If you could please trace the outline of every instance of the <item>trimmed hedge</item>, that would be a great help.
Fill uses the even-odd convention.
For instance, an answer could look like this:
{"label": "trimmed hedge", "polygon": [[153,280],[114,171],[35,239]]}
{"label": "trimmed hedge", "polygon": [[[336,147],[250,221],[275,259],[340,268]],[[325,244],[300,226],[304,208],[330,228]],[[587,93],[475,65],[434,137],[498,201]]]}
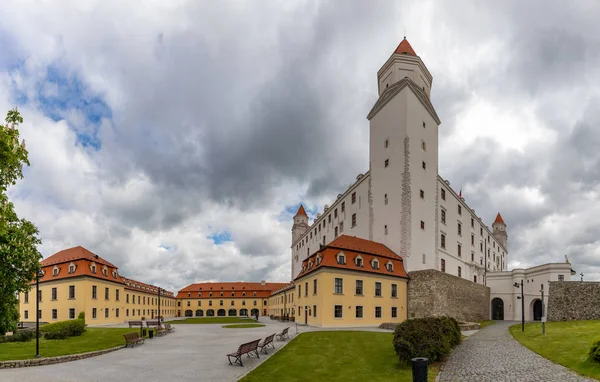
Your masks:
{"label": "trimmed hedge", "polygon": [[35,338],[35,330],[27,329],[23,329],[14,332],[13,335],[7,336],[0,336],[0,343],[9,342],[26,342],[34,338]]}
{"label": "trimmed hedge", "polygon": [[593,342],[591,347],[590,350],[589,355],[592,360],[600,363],[600,339]]}
{"label": "trimmed hedge", "polygon": [[83,319],[73,319],[75,320],[62,321],[50,324],[43,325],[39,330],[44,333],[44,338],[49,339],[64,339],[68,337],[77,336],[81,335],[85,330],[85,324]]}
{"label": "trimmed hedge", "polygon": [[457,321],[450,317],[427,317],[407,320],[396,326],[393,342],[395,350],[399,357],[401,363],[409,363],[412,358],[421,357],[429,358],[429,362],[434,362],[439,361],[450,354],[452,348],[461,342],[461,335],[460,328]]}

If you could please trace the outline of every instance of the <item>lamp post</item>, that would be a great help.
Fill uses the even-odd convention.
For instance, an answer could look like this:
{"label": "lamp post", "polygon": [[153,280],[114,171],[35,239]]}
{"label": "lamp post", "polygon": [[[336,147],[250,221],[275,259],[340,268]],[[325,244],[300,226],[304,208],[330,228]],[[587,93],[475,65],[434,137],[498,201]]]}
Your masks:
{"label": "lamp post", "polygon": [[35,358],[39,358],[40,357],[39,350],[39,298],[39,278],[43,276],[43,272],[40,268],[36,273],[36,353]]}
{"label": "lamp post", "polygon": [[162,288],[158,287],[158,323],[159,327],[161,325],[161,321],[160,317],[161,311],[160,301],[161,289]]}
{"label": "lamp post", "polygon": [[544,309],[544,286],[542,283],[541,288],[541,298],[542,316],[542,334],[545,335],[545,323],[546,319]]}
{"label": "lamp post", "polygon": [[525,320],[524,307],[524,295],[523,282],[523,278],[520,283],[520,285],[518,283],[514,283],[514,287],[519,288],[519,285],[521,289],[521,294],[520,298],[518,295],[517,299],[521,299],[522,317],[522,330],[524,333],[524,324]]}

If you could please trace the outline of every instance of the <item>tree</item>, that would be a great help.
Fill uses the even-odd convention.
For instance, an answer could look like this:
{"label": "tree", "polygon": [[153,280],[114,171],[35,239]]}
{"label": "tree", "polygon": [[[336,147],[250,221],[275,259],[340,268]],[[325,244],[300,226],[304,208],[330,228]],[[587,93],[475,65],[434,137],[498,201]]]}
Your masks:
{"label": "tree", "polygon": [[15,330],[19,318],[17,293],[29,290],[31,286],[31,282],[40,266],[39,262],[42,257],[36,246],[42,243],[38,236],[39,232],[35,225],[25,219],[19,219],[14,209],[14,205],[8,199],[7,190],[10,185],[16,184],[17,180],[23,178],[22,165],[30,165],[24,140],[19,144],[19,134],[17,126],[24,121],[16,108],[7,113],[5,126],[0,125],[0,334]]}

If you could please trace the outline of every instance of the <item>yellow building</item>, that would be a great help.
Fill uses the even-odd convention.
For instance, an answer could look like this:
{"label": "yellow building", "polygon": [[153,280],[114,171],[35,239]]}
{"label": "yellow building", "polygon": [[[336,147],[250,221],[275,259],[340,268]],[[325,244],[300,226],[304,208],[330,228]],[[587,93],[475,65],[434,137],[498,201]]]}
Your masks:
{"label": "yellow building", "polygon": [[177,295],[178,316],[192,317],[219,316],[245,316],[254,315],[257,313],[261,316],[266,316],[268,311],[268,301],[272,291],[287,285],[284,283],[267,283],[263,281],[259,283],[253,282],[231,282],[199,283],[192,284],[179,291]]}
{"label": "yellow building", "polygon": [[273,291],[271,295],[268,300],[268,307],[267,311],[269,316],[280,317],[287,315],[289,317],[295,316],[294,302],[294,298],[295,286],[293,282],[288,284],[283,287]]}
{"label": "yellow building", "polygon": [[[39,292],[40,302],[38,314],[41,322],[54,322],[77,318],[79,312],[84,312],[87,325],[96,325],[125,322],[129,320],[149,319],[157,316],[158,306],[158,291],[157,287],[121,277],[116,266],[80,246],[61,251],[41,261],[43,275],[39,281]],[[19,300],[20,322],[35,322],[35,282],[30,292],[20,293]],[[177,311],[176,301],[173,293],[161,290],[160,307],[162,317],[174,317]]]}
{"label": "yellow building", "polygon": [[303,261],[301,271],[295,281],[295,300],[293,304],[296,310],[295,318],[297,323],[321,327],[350,327],[375,326],[387,322],[403,322],[407,317],[407,287],[408,277],[404,268],[402,259],[383,244],[346,235],[342,235]]}

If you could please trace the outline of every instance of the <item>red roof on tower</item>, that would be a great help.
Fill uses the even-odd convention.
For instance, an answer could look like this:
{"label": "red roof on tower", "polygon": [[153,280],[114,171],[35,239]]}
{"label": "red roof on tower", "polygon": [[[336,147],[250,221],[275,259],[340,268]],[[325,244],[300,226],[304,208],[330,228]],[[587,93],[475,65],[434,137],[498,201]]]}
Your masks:
{"label": "red roof on tower", "polygon": [[302,204],[301,204],[295,216],[302,215],[307,216],[307,215],[304,208]]}
{"label": "red roof on tower", "polygon": [[500,213],[498,213],[496,218],[494,222],[495,223],[500,223],[505,224],[505,222],[504,222],[502,217],[501,217]]}
{"label": "red roof on tower", "polygon": [[399,54],[406,54],[414,56],[418,56],[417,55],[410,44],[406,39],[406,37],[404,37],[404,38],[400,43],[396,49],[394,53]]}

